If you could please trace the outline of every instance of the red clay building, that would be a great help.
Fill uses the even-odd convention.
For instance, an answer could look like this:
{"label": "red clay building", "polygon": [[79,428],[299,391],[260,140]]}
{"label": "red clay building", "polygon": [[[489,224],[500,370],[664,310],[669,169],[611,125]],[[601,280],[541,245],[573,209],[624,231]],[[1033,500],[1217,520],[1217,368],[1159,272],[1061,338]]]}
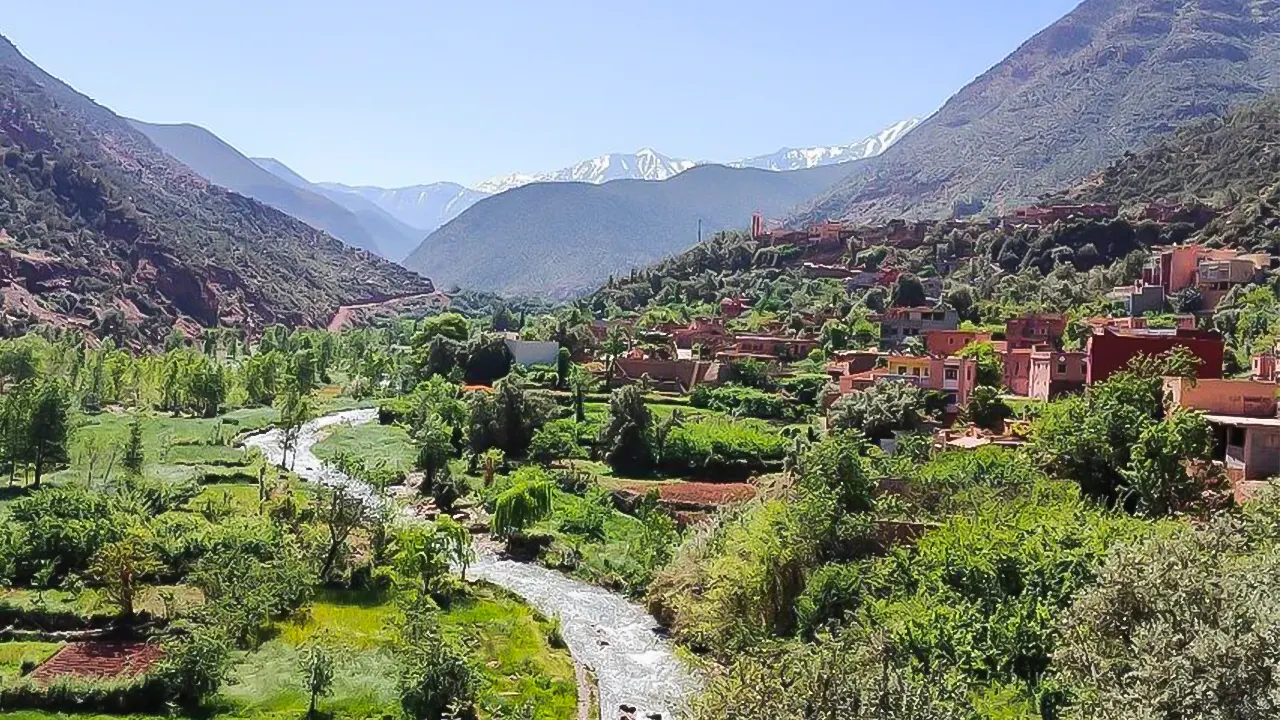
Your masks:
{"label": "red clay building", "polygon": [[992,339],[990,333],[961,330],[930,330],[923,334],[926,350],[930,355],[950,356],[955,354],[965,347],[976,342],[988,342]]}
{"label": "red clay building", "polygon": [[1006,323],[1005,341],[1009,350],[1026,349],[1039,345],[1047,344],[1056,348],[1061,346],[1067,323],[1065,316],[1058,314],[1037,314],[1011,319]]}
{"label": "red clay building", "polygon": [[1091,385],[1103,381],[1128,367],[1130,360],[1139,355],[1159,356],[1179,347],[1183,347],[1201,360],[1196,377],[1204,379],[1221,378],[1224,353],[1224,342],[1222,337],[1214,331],[1182,330],[1161,332],[1149,331],[1145,333],[1121,332],[1107,328],[1097,332],[1088,339],[1086,347],[1088,362],[1087,384]]}
{"label": "red clay building", "polygon": [[1078,351],[1071,352],[1045,349],[1032,351],[1030,355],[1030,369],[1028,381],[1028,397],[1040,400],[1050,400],[1063,394],[1080,390],[1085,387],[1088,370],[1088,361],[1086,353]]}

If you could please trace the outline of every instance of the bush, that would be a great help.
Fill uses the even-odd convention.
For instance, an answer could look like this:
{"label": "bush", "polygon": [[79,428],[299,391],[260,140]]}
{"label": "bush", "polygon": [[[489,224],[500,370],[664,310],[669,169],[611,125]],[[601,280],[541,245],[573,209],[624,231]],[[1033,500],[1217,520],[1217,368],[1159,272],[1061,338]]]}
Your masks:
{"label": "bush", "polygon": [[1181,525],[1175,534],[1124,547],[1113,554],[1100,572],[1097,584],[1079,595],[1059,624],[1063,640],[1055,655],[1061,678],[1076,690],[1077,704],[1065,714],[1074,718],[1107,717],[1268,718],[1280,711],[1280,662],[1275,649],[1280,640],[1280,577],[1272,527],[1262,528],[1266,543],[1241,542],[1255,530],[1224,516],[1197,531]]}
{"label": "bush", "polygon": [[819,568],[809,576],[805,589],[796,602],[797,629],[806,636],[812,638],[816,632],[829,625],[843,624],[847,616],[859,608],[863,594],[861,566],[854,564],[828,564]]}
{"label": "bush", "polygon": [[781,462],[789,444],[773,427],[759,420],[734,420],[706,416],[672,428],[665,442],[662,458],[663,470],[673,473],[695,473],[728,470],[763,469],[769,462]]}
{"label": "bush", "polygon": [[778,419],[791,418],[796,415],[795,409],[778,394],[759,390],[755,388],[731,385],[721,386],[698,385],[693,392],[690,401],[694,407],[710,409],[733,415],[765,419]]}
{"label": "bush", "polygon": [[58,678],[48,685],[40,684],[28,678],[0,683],[0,708],[7,710],[35,710],[51,712],[81,713],[90,712],[117,714],[162,714],[166,709],[166,695],[164,685],[153,675],[115,681],[89,680],[73,677]]}
{"label": "bush", "polygon": [[549,465],[557,459],[580,459],[588,457],[586,451],[579,443],[578,424],[571,419],[560,419],[548,423],[534,432],[528,451],[530,458],[544,465]]}
{"label": "bush", "polygon": [[571,497],[558,504],[553,519],[561,532],[581,537],[588,540],[603,541],[605,536],[605,526],[613,511],[612,504],[606,492],[597,487],[592,489],[585,498]]}
{"label": "bush", "polygon": [[187,636],[175,639],[165,646],[165,656],[156,671],[155,675],[162,688],[164,697],[182,707],[194,708],[216,694],[230,667],[232,645],[225,633],[213,627],[199,627]]}

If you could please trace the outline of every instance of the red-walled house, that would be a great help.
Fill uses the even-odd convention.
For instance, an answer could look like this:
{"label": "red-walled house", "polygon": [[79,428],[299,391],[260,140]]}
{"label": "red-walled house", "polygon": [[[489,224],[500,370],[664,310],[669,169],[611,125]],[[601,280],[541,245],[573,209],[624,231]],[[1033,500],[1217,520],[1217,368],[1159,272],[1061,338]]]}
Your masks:
{"label": "red-walled house", "polygon": [[1031,348],[1038,345],[1046,344],[1056,347],[1061,347],[1061,341],[1066,329],[1067,322],[1065,316],[1058,314],[1035,314],[1011,319],[1006,324],[1005,340],[1010,350]]}
{"label": "red-walled house", "polygon": [[1020,396],[1028,396],[1030,392],[1030,380],[1031,356],[1034,351],[1030,348],[1009,349],[1002,354],[1003,368],[1003,383],[1010,393]]}
{"label": "red-walled house", "polygon": [[1091,385],[1105,380],[1115,373],[1126,369],[1131,359],[1141,354],[1159,356],[1178,347],[1184,347],[1201,360],[1196,376],[1203,379],[1221,378],[1224,353],[1224,342],[1222,337],[1214,331],[1184,330],[1168,331],[1124,332],[1103,328],[1088,339],[1086,346],[1088,362],[1087,384]]}
{"label": "red-walled house", "polygon": [[987,342],[991,340],[991,333],[961,330],[927,330],[923,335],[927,352],[932,355],[947,356],[953,355],[965,347],[976,342]]}
{"label": "red-walled house", "polygon": [[1031,352],[1027,395],[1031,398],[1041,400],[1051,400],[1063,394],[1083,389],[1086,383],[1088,368],[1088,360],[1086,352],[1039,349]]}

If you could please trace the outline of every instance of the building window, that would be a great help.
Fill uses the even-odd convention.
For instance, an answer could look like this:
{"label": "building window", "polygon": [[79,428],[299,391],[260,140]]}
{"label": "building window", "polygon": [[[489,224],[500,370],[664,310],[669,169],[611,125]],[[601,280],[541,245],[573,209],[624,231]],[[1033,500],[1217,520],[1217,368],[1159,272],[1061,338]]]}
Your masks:
{"label": "building window", "polygon": [[1067,372],[1067,365],[1065,361],[1057,363],[1057,373],[1060,375],[1065,375]]}
{"label": "building window", "polygon": [[907,371],[906,366],[898,366],[896,374],[901,375],[906,375]]}
{"label": "building window", "polygon": [[912,369],[912,375],[916,377],[920,377],[921,372],[919,367],[915,367],[913,368]]}
{"label": "building window", "polygon": [[944,369],[944,380],[958,380],[958,372],[956,368],[949,367]]}
{"label": "building window", "polygon": [[1235,447],[1243,447],[1245,444],[1246,432],[1244,428],[1234,427],[1228,428],[1228,434],[1227,445]]}

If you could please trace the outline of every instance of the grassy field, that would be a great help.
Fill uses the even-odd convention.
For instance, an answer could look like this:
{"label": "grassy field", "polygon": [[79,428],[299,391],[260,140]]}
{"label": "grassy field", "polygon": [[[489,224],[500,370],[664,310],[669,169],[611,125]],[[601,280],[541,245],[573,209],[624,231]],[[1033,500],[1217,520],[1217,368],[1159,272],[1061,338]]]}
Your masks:
{"label": "grassy field", "polygon": [[[300,647],[317,641],[336,651],[334,693],[322,701],[323,712],[341,718],[377,718],[399,715],[390,627],[396,611],[394,605],[378,595],[344,591],[326,591],[299,617],[276,624],[272,638],[253,651],[241,654],[215,705],[215,718],[265,718],[294,720],[305,715],[307,704],[298,668]],[[552,647],[553,625],[499,589],[476,584],[470,595],[439,615],[444,631],[460,639],[484,677],[479,703],[482,717],[531,702],[539,720],[568,720],[576,715],[577,691],[572,662],[566,650]],[[23,659],[44,660],[60,646],[54,643],[0,643],[0,679],[17,676]],[[3,715],[7,717],[35,719],[118,717],[31,712]]]}
{"label": "grassy field", "polygon": [[48,659],[62,647],[62,643],[46,642],[0,642],[0,683],[9,678],[19,677],[23,662],[30,662],[38,664]]}
{"label": "grassy field", "polygon": [[362,459],[368,467],[373,467],[380,463],[400,474],[408,473],[412,469],[416,454],[413,444],[407,432],[401,426],[370,423],[361,425],[343,425],[335,427],[331,432],[314,446],[313,452],[321,459],[328,459],[340,453],[345,453]]}

